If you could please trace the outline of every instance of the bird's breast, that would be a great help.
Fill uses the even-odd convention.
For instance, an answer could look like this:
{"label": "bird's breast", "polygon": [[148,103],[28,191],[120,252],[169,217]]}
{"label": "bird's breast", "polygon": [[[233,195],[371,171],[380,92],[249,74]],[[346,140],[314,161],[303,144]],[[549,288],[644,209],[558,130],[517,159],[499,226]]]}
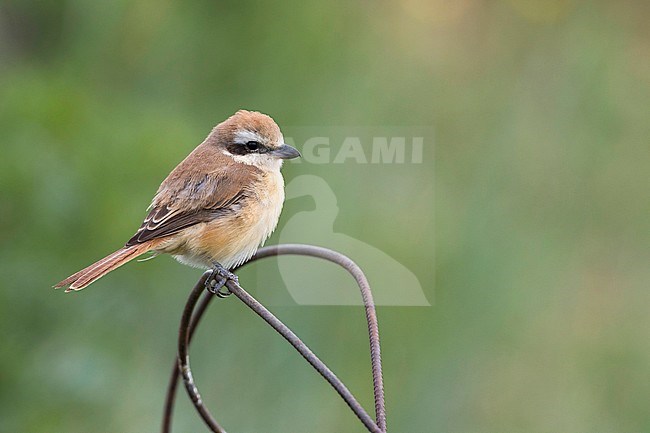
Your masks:
{"label": "bird's breast", "polygon": [[228,269],[247,261],[271,234],[277,225],[284,201],[284,181],[279,171],[265,173],[246,198],[239,203],[239,207],[233,211],[217,217],[214,220],[189,227],[180,233],[170,252],[181,262],[200,267],[210,266],[211,262],[217,261]]}

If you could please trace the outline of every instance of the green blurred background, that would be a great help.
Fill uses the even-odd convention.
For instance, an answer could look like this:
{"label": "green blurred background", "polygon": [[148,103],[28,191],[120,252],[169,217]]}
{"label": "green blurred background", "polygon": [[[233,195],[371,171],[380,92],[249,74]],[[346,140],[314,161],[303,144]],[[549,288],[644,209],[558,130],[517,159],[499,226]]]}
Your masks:
{"label": "green blurred background", "polygon": [[[241,107],[270,113],[285,130],[295,126],[426,126],[435,129],[435,145],[429,140],[421,165],[288,164],[284,171],[287,182],[300,174],[318,173],[336,191],[340,212],[334,228],[389,253],[416,273],[433,307],[381,307],[380,311],[390,432],[650,432],[649,156],[650,114],[650,3],[643,1],[496,0],[403,0],[395,2],[310,2],[51,1],[4,0],[0,5],[0,330],[0,432],[145,432],[158,430],[181,310],[188,291],[201,273],[166,258],[126,266],[76,295],[51,290],[52,284],[123,244],[136,229],[159,182],[216,124]],[[213,304],[192,349],[194,373],[206,403],[230,432],[363,432],[362,427],[330,388],[284,342],[234,299]],[[355,307],[307,307],[286,304],[272,307],[340,376],[368,409],[373,407],[362,309]],[[182,391],[174,420],[174,431],[206,431]],[[253,267],[242,272],[242,283],[260,298],[282,287],[262,287]],[[295,210],[310,203],[287,203],[279,228]]]}

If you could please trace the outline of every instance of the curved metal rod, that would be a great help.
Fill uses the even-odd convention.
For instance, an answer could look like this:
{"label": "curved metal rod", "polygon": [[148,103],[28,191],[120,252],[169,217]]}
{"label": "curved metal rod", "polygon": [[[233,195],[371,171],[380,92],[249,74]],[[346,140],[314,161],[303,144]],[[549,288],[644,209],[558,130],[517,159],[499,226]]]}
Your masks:
{"label": "curved metal rod", "polygon": [[[305,255],[325,259],[344,267],[356,280],[360,288],[366,312],[369,333],[375,403],[376,424],[370,417],[346,387],[334,374],[293,332],[234,281],[227,281],[226,287],[275,329],[331,384],[371,433],[386,433],[386,421],[378,326],[374,303],[368,282],[361,269],[349,258],[339,253],[325,248],[307,245],[286,244],[266,247],[259,250],[248,263],[267,257],[281,255]],[[225,432],[204,406],[191,374],[187,349],[195,329],[213,296],[207,292],[193,316],[191,314],[210,272],[206,272],[193,289],[183,314],[179,337],[179,358],[172,371],[166,398],[162,429],[163,433],[170,433],[173,405],[178,381],[179,369],[182,373],[186,388],[197,410],[211,430],[218,433]]]}
{"label": "curved metal rod", "polygon": [[[189,396],[200,415],[211,430],[216,433],[226,433],[225,431],[212,416],[207,408],[203,403],[197,387],[194,382],[193,376],[190,368],[189,357],[189,329],[193,310],[201,294],[205,289],[205,283],[212,273],[208,271],[203,274],[191,292],[182,315],[181,322],[179,329],[178,350],[178,367]],[[196,318],[197,324],[199,319]]]}
{"label": "curved metal rod", "polygon": [[[167,391],[164,408],[163,422],[161,431],[164,433],[170,433],[171,431],[173,409],[178,383],[179,370],[178,359],[176,359],[173,364]],[[189,331],[188,345],[194,336],[194,332],[210,303],[215,297],[211,293],[206,291],[203,296],[199,305],[194,313],[189,327],[190,333]],[[211,274],[206,271],[199,282],[206,278]]]}
{"label": "curved metal rod", "polygon": [[361,269],[353,260],[342,254],[326,248],[316,246],[300,244],[283,244],[266,247],[260,250],[255,259],[272,256],[283,255],[299,255],[310,256],[327,260],[341,266],[351,274],[357,283],[360,289],[365,310],[369,337],[375,407],[377,425],[382,432],[386,432],[386,421],[385,400],[382,371],[379,329],[375,305],[372,293],[367,278]]}

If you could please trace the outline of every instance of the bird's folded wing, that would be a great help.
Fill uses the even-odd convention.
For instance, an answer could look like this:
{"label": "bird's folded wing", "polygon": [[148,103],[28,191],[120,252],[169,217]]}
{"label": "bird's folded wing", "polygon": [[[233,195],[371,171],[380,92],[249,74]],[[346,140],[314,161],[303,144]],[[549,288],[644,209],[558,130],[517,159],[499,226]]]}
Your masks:
{"label": "bird's folded wing", "polygon": [[236,176],[227,176],[228,173],[221,173],[215,177],[207,175],[199,179],[185,181],[181,184],[163,186],[154,199],[151,210],[134,236],[125,245],[130,246],[177,233],[183,229],[199,223],[206,222],[231,214],[241,208],[243,202],[249,195],[251,179],[241,179]]}

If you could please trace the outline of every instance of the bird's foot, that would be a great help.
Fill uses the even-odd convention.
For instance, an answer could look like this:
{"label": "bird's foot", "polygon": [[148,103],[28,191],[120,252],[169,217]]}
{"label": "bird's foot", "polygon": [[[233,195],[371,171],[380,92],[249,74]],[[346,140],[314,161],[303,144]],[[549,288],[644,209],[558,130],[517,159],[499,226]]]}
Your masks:
{"label": "bird's foot", "polygon": [[238,277],[220,264],[216,262],[213,265],[212,272],[205,284],[207,290],[220,298],[224,298],[229,296],[232,294],[226,285],[227,281],[231,280],[238,283]]}

